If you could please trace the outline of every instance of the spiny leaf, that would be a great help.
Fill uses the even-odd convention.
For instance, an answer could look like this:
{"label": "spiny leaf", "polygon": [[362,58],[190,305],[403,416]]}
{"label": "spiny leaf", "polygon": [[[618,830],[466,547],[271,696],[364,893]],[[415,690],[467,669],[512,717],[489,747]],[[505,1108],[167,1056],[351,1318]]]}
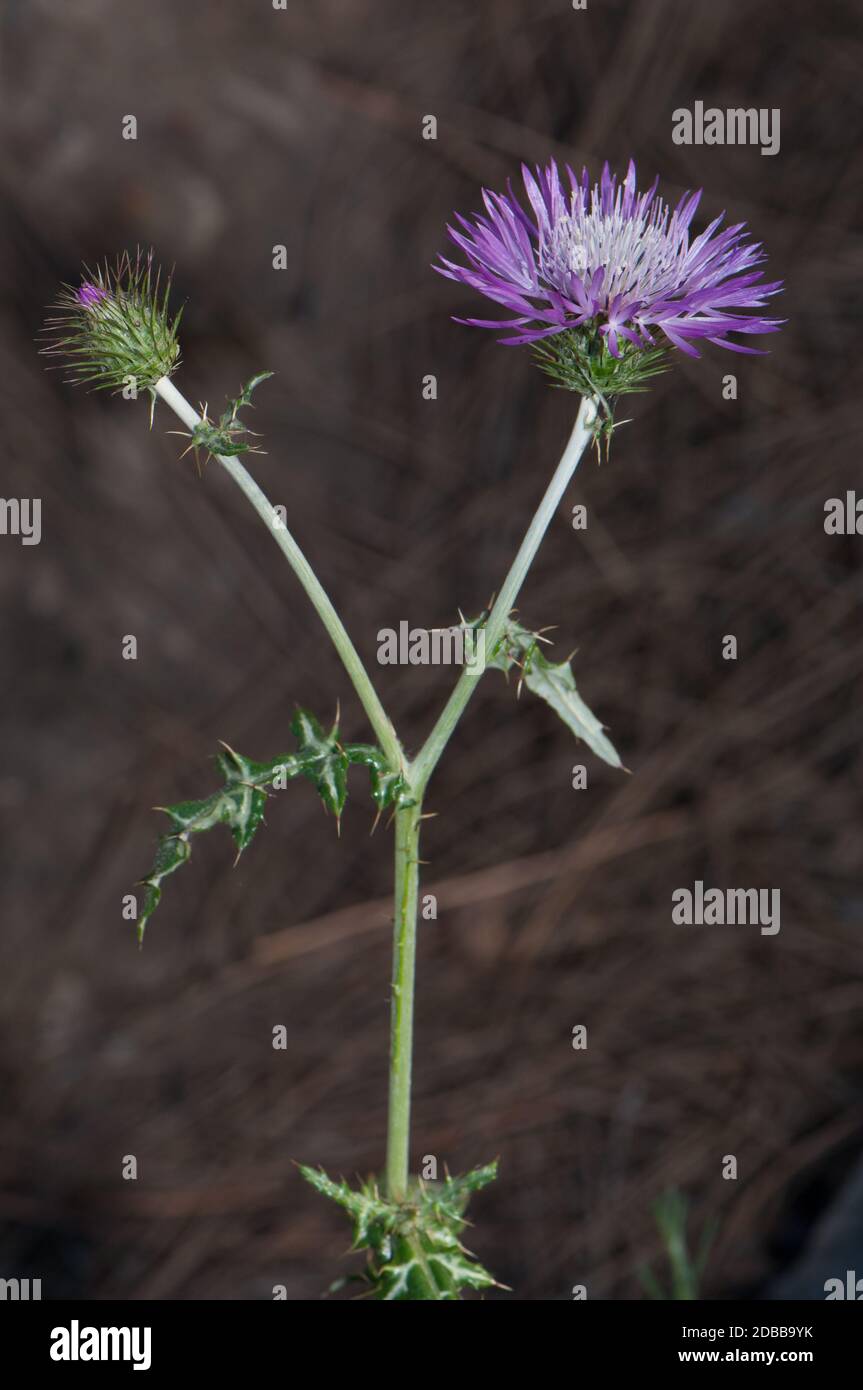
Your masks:
{"label": "spiny leaf", "polygon": [[304,775],[314,785],[326,809],[340,818],[347,795],[347,767],[360,763],[369,769],[372,798],[379,809],[410,804],[410,793],[403,775],[391,769],[382,750],[369,744],[340,745],[336,725],[326,734],[317,720],[308,711],[298,710],[290,726],[298,742],[297,751],[263,763],[247,758],[227,746],[215,759],[225,785],[202,800],[180,802],[162,809],[172,822],[172,830],[160,838],[153,866],[142,884],[145,890],[138,918],[138,941],[142,942],[147,923],[160,902],[162,880],[186,862],[191,854],[190,836],[224,823],[231,830],[238,856],[247,848],[262,822],[269,792],[285,789],[287,782]]}
{"label": "spiny leaf", "polygon": [[548,703],[577,737],[585,741],[595,754],[612,767],[622,768],[622,763],[615,749],[603,731],[603,727],[578,693],[570,662],[553,663],[548,661],[540,647],[541,635],[529,630],[510,617],[502,638],[487,662],[488,666],[508,673],[514,667],[519,671],[519,690],[522,684]]}
{"label": "spiny leaf", "polygon": [[[232,408],[230,412],[231,420],[235,419],[239,409],[251,405],[251,396],[255,389],[266,380],[272,377],[275,373],[264,371],[253,376],[241,390],[240,394],[232,404]],[[221,419],[225,420],[228,412]]]}
{"label": "spiny leaf", "polygon": [[368,1251],[365,1279],[370,1297],[385,1301],[444,1301],[460,1299],[462,1289],[483,1289],[499,1285],[462,1245],[460,1236],[466,1223],[463,1211],[471,1194],[493,1180],[497,1170],[496,1162],[465,1175],[433,1183],[416,1181],[404,1202],[390,1201],[382,1196],[373,1180],[355,1190],[343,1181],[334,1182],[322,1170],[300,1167],[301,1174],[318,1192],[334,1201],[348,1213],[354,1225],[353,1249]]}
{"label": "spiny leaf", "polygon": [[291,728],[299,743],[298,757],[301,763],[301,771],[315,786],[326,809],[333,812],[338,820],[341,815],[347,793],[347,777],[348,757],[338,741],[338,730],[335,724],[328,735],[324,733],[317,719],[307,711],[299,710],[292,721]]}
{"label": "spiny leaf", "polygon": [[444,1182],[431,1191],[432,1200],[437,1204],[445,1205],[453,1217],[462,1215],[473,1193],[477,1192],[495,1180],[497,1176],[497,1159],[487,1164],[456,1177],[447,1176]]}
{"label": "spiny leaf", "polygon": [[300,1165],[299,1170],[304,1178],[322,1195],[327,1197],[345,1210],[354,1223],[354,1248],[359,1249],[367,1246],[371,1229],[377,1223],[385,1224],[389,1220],[390,1207],[377,1193],[373,1186],[364,1186],[357,1192],[343,1180],[335,1182],[322,1170]]}
{"label": "spiny leaf", "polygon": [[202,448],[211,457],[218,455],[233,456],[246,452],[260,452],[249,442],[254,433],[239,419],[239,410],[251,406],[251,397],[254,390],[264,381],[272,376],[273,372],[264,372],[256,375],[242,388],[237,398],[231,400],[217,423],[209,419],[206,406],[202,408],[202,418],[188,436],[192,440],[189,448],[194,450],[196,457]]}
{"label": "spiny leaf", "polygon": [[460,1299],[462,1288],[481,1289],[495,1286],[496,1280],[463,1249],[455,1238],[446,1237],[436,1241],[426,1236],[418,1236],[411,1239],[399,1236],[392,1241],[392,1256],[386,1263],[375,1268],[370,1278],[375,1289],[374,1297],[384,1301],[452,1301]]}
{"label": "spiny leaf", "polygon": [[379,747],[372,745],[346,744],[343,751],[351,764],[363,764],[369,768],[371,794],[377,808],[383,809],[392,804],[403,805],[404,780],[401,774],[391,769],[385,755]]}

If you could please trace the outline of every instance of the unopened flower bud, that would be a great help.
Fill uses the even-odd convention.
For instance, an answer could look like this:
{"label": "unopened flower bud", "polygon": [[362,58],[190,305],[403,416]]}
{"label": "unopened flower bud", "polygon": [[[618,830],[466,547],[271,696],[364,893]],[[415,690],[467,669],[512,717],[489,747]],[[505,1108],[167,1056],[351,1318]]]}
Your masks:
{"label": "unopened flower bud", "polygon": [[78,286],[64,286],[55,306],[59,313],[46,322],[45,331],[51,340],[43,350],[49,355],[60,357],[72,370],[71,381],[92,384],[93,388],[119,390],[131,383],[152,394],[157,380],[171,375],[179,365],[180,353],[177,332],[182,310],[171,316],[168,306],[171,283],[154,264],[152,254],[139,251],[134,258],[124,252],[112,266],[107,263],[93,271],[85,266],[82,281]]}

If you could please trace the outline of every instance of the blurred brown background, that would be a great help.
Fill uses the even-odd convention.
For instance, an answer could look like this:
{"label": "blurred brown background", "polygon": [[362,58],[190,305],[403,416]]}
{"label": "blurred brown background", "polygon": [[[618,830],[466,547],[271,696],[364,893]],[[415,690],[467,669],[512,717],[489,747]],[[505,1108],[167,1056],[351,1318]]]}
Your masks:
{"label": "blurred brown background", "polygon": [[[853,4],[590,0],[584,13],[565,0],[309,0],[278,13],[269,2],[3,3],[2,353],[4,497],[42,497],[42,544],[0,536],[2,607],[2,972],[0,976],[0,1275],[42,1277],[44,1296],[184,1298],[315,1297],[342,1268],[347,1227],[297,1176],[292,1159],[365,1175],[381,1165],[385,1126],[391,834],[376,832],[360,773],[338,841],[310,786],[291,786],[236,871],[227,834],[198,837],[191,864],[170,881],[141,955],[121,914],[121,897],[148,867],[162,820],[150,807],[210,791],[218,738],[258,758],[286,751],[295,701],[328,717],[340,697],[346,736],[366,737],[363,717],[316,619],[261,525],[214,465],[199,479],[162,407],[150,434],[144,406],[87,394],[44,372],[33,340],[56,287],[84,261],[152,242],[186,303],[180,389],[218,409],[255,370],[274,369],[254,416],[268,452],[252,466],[309,553],[369,663],[382,626],[445,624],[481,608],[502,576],[569,431],[575,399],[547,387],[526,354],[450,321],[477,303],[429,270],[453,210],[477,209],[480,191],[553,154],[598,168],[635,156],[644,185],[659,172],[666,198],[703,184],[699,226],[724,208],[766,244],[788,325],[762,359],[708,351],[633,400],[607,466],[585,461],[566,501],[589,506],[589,530],[575,533],[562,510],[522,596],[525,621],[556,624],[560,655],[577,646],[576,678],[634,775],[615,775],[574,743],[549,710],[488,675],[433,782],[424,850],[440,919],[421,926],[414,1149],[458,1170],[500,1155],[500,1181],[476,1202],[470,1243],[517,1299],[640,1296],[637,1266],[659,1255],[651,1204],[671,1185],[690,1195],[693,1225],[722,1220],[704,1295],[764,1294],[780,1276],[817,1298],[825,1275],[798,1270],[862,1159],[863,1087],[860,847],[860,539],[824,535],[824,501],[859,486],[861,29]],[[671,112],[700,98],[708,105],[781,108],[781,152],[673,146]],[[671,925],[671,892],[694,882],[782,890],[782,932]],[[381,694],[413,751],[454,679],[447,669],[383,668]],[[863,1200],[840,1222],[859,1240],[846,1259],[863,1261]],[[589,790],[570,790],[576,762],[588,764]],[[123,1155],[138,1156],[139,1181],[121,1181]],[[138,662],[121,660],[122,636],[138,636]],[[720,659],[724,634],[738,636],[738,662]],[[739,1181],[721,1180],[724,1154],[738,1156]],[[576,1023],[589,1026],[586,1054],[569,1045]],[[422,115],[438,117],[438,140],[420,138]],[[726,372],[738,375],[738,401],[721,399]],[[138,117],[138,141],[121,139],[123,115]],[[438,401],[420,396],[427,372],[438,376]],[[275,244],[288,246],[288,270],[271,269]],[[277,1023],[288,1027],[288,1052],[270,1046]]]}

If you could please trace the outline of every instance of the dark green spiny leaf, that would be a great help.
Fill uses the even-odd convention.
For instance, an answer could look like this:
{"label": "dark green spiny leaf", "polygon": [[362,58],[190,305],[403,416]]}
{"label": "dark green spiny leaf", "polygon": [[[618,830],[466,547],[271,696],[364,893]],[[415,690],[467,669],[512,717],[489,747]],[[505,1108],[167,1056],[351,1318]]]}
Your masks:
{"label": "dark green spiny leaf", "polygon": [[371,795],[377,807],[383,809],[390,805],[401,806],[413,804],[408,786],[402,774],[391,769],[382,750],[378,746],[359,744],[345,744],[344,751],[349,763],[365,765],[369,770]]}
{"label": "dark green spiny leaf", "polygon": [[172,831],[159,839],[155,862],[144,884],[146,890],[138,919],[138,940],[142,941],[147,923],[161,900],[161,881],[189,859],[191,852],[190,836],[224,823],[230,830],[239,856],[253,839],[263,819],[268,793],[286,788],[288,782],[304,775],[315,787],[326,809],[340,818],[346,800],[348,767],[357,762],[369,768],[372,797],[378,809],[405,804],[410,799],[404,777],[391,769],[381,749],[369,744],[340,745],[336,725],[326,734],[316,717],[300,708],[291,724],[298,743],[298,751],[264,762],[252,761],[225,744],[215,761],[225,785],[205,799],[180,802],[162,809],[172,822]]}
{"label": "dark green spiny leaf", "polygon": [[404,1202],[391,1201],[382,1196],[373,1180],[353,1190],[345,1181],[334,1182],[322,1171],[301,1166],[302,1175],[316,1190],[342,1207],[353,1221],[353,1248],[367,1250],[366,1281],[371,1297],[384,1301],[449,1301],[459,1299],[464,1289],[481,1290],[498,1285],[462,1244],[460,1237],[466,1224],[464,1210],[469,1196],[496,1177],[496,1162],[456,1179],[448,1176],[440,1183],[415,1182]]}
{"label": "dark green spiny leaf", "polygon": [[254,434],[239,418],[240,409],[251,407],[251,396],[256,387],[272,376],[272,371],[256,374],[242,389],[238,397],[230,401],[217,423],[207,416],[206,409],[202,410],[202,418],[190,433],[191,447],[197,455],[202,448],[210,456],[234,456],[247,452],[260,452],[250,441]]}

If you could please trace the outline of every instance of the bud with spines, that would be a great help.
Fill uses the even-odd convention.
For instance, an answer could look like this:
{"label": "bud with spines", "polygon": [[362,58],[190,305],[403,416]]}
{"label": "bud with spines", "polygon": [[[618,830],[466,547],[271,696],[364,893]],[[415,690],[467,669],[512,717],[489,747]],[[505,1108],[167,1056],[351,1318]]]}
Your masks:
{"label": "bud with spines", "polygon": [[136,392],[147,390],[153,398],[155,385],[161,378],[171,376],[180,364],[180,349],[177,335],[182,309],[172,315],[169,306],[171,280],[155,265],[152,251],[144,252],[139,248],[134,256],[123,252],[113,264],[106,262],[94,269],[84,266],[80,285],[64,285],[54,307],[59,313],[47,320],[44,331],[49,341],[43,352],[61,359],[71,371],[70,381],[119,392],[133,385]]}

